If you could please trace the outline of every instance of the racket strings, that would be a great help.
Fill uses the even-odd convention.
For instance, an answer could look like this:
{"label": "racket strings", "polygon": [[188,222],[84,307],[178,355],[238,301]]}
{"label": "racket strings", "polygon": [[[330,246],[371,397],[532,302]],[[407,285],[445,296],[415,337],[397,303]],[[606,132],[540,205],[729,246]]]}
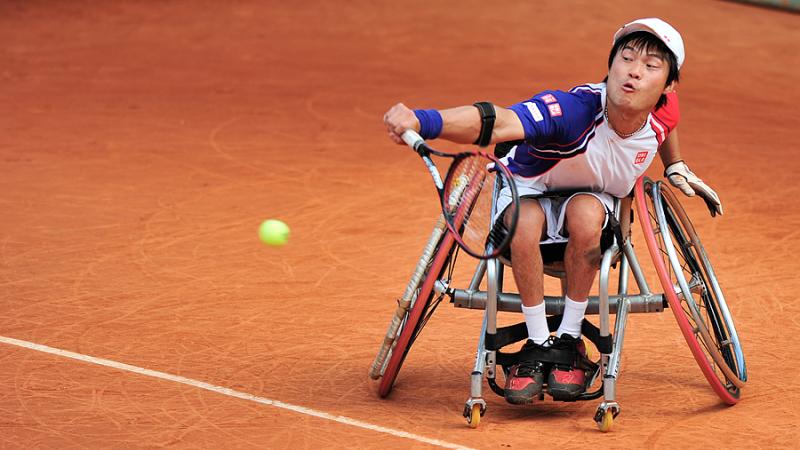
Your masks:
{"label": "racket strings", "polygon": [[456,166],[452,167],[446,181],[443,198],[446,219],[456,233],[456,237],[467,252],[479,257],[489,255],[502,244],[506,236],[502,229],[493,227],[493,205],[494,193],[497,183],[503,181],[503,171],[490,170],[495,162],[486,156],[474,153],[455,162]]}

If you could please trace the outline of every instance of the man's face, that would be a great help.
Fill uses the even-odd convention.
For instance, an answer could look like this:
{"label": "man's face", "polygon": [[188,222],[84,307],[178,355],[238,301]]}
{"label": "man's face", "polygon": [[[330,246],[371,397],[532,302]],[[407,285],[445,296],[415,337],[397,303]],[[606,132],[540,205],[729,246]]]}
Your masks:
{"label": "man's face", "polygon": [[650,111],[654,108],[661,95],[673,91],[673,85],[665,86],[669,71],[669,63],[663,55],[654,50],[647,51],[643,48],[638,50],[626,44],[618,51],[613,60],[609,72],[607,87],[609,101],[615,106],[631,112]]}

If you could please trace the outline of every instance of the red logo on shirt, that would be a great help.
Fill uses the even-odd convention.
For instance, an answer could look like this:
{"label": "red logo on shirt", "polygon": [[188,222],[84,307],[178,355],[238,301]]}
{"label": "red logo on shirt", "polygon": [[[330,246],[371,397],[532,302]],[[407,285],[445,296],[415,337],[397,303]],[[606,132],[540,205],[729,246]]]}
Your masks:
{"label": "red logo on shirt", "polygon": [[547,105],[548,107],[549,113],[551,117],[561,116],[562,115],[562,111],[559,103],[554,103]]}
{"label": "red logo on shirt", "polygon": [[648,152],[642,151],[643,152],[638,152],[635,158],[634,163],[636,164],[640,164],[644,163],[648,155]]}
{"label": "red logo on shirt", "polygon": [[557,102],[557,99],[551,94],[547,94],[541,97],[541,99],[546,103],[544,104],[549,104]]}

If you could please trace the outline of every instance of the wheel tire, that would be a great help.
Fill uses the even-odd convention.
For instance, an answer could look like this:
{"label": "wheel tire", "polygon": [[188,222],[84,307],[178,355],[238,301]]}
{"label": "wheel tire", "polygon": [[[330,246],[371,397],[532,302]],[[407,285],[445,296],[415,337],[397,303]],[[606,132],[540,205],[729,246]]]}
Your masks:
{"label": "wheel tire", "polygon": [[441,276],[449,263],[454,246],[454,239],[448,231],[443,237],[434,253],[429,266],[421,281],[420,286],[415,299],[398,331],[398,336],[387,358],[386,367],[379,382],[378,393],[380,397],[385,398],[390,394],[399,371],[412,345],[424,326],[426,321],[421,320],[426,315],[434,297],[434,284]]}

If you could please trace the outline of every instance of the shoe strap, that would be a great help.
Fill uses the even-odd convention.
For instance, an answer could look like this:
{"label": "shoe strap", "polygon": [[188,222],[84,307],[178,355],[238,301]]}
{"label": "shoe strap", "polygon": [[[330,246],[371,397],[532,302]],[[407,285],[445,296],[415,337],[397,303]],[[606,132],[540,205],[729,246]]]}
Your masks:
{"label": "shoe strap", "polygon": [[527,363],[529,364],[534,361],[538,361],[544,363],[571,366],[576,362],[577,352],[575,348],[559,348],[545,347],[537,345],[531,346],[525,346],[517,352],[511,353],[497,352],[497,363],[503,366],[509,367],[514,365]]}

